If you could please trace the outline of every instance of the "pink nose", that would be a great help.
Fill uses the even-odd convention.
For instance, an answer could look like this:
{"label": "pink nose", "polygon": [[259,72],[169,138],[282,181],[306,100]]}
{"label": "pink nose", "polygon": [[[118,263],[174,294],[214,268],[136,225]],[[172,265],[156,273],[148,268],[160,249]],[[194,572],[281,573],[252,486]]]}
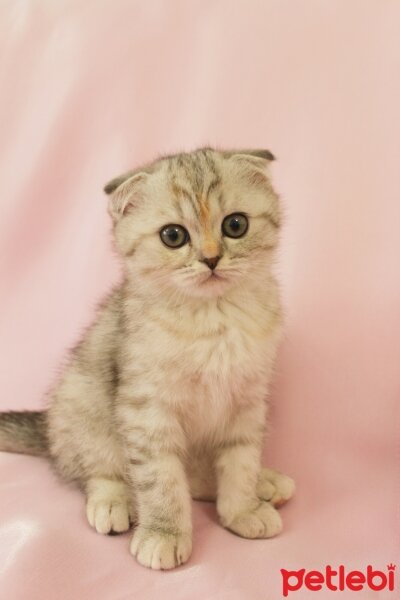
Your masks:
{"label": "pink nose", "polygon": [[214,256],[216,257],[209,258],[205,258],[201,261],[203,262],[212,270],[214,270],[216,267],[220,259],[220,256]]}

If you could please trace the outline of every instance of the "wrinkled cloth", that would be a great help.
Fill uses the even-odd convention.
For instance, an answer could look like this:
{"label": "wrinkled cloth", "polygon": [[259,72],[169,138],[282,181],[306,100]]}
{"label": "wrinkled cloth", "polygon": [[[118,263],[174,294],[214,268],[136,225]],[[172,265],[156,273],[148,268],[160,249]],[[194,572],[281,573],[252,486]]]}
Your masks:
{"label": "wrinkled cloth", "polygon": [[[385,571],[388,562],[400,563],[399,534],[400,467],[399,368],[400,288],[399,118],[400,4],[394,1],[244,0],[143,1],[111,0],[5,1],[0,5],[0,171],[1,193],[0,238],[0,302],[1,410],[44,407],[46,391],[55,379],[66,352],[93,317],[96,304],[120,275],[118,262],[113,254],[103,185],[114,176],[157,155],[206,145],[268,148],[279,158],[270,169],[284,209],[285,220],[277,269],[286,310],[286,328],[271,392],[271,433],[265,449],[265,462],[292,475],[297,481],[297,497],[282,510],[285,531],[274,540],[244,541],[219,527],[212,503],[194,503],[194,551],[189,563],[172,572],[153,572],[138,565],[128,552],[130,534],[114,537],[97,535],[86,522],[83,497],[76,488],[59,482],[43,459],[0,453],[0,600],[122,600],[130,598],[188,600],[276,600],[282,597],[281,569],[324,569],[326,564],[364,570],[368,564]],[[309,600],[310,592],[304,588],[288,596],[298,600]],[[365,589],[356,598],[376,598],[375,592]],[[331,591],[315,592],[315,599],[331,598]],[[383,590],[379,599],[394,598],[394,594]],[[339,598],[354,598],[353,592],[342,592]]]}

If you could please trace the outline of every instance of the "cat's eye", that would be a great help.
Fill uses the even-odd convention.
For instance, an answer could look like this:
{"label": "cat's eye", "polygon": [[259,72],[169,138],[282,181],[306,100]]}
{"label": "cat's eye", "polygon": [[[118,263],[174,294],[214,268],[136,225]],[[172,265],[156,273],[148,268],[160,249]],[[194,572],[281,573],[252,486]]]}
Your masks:
{"label": "cat's eye", "polygon": [[163,227],[160,231],[160,237],[163,243],[167,246],[171,248],[179,248],[188,242],[190,238],[188,232],[185,228],[180,225],[170,224]]}
{"label": "cat's eye", "polygon": [[224,235],[233,238],[239,238],[245,235],[248,229],[249,224],[247,218],[244,214],[240,213],[233,213],[224,218],[221,228]]}

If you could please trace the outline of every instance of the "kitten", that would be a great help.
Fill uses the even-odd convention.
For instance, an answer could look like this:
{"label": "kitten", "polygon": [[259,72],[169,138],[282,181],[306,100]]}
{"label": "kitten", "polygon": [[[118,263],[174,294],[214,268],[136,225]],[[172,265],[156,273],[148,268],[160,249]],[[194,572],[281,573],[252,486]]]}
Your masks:
{"label": "kitten", "polygon": [[267,163],[274,158],[269,151],[222,152],[206,148],[194,152],[165,157],[111,181],[104,189],[110,196],[109,211],[113,220],[115,242],[124,265],[124,280],[100,307],[98,318],[73,351],[68,365],[52,394],[48,410],[44,412],[7,412],[0,415],[0,449],[48,456],[63,479],[76,482],[86,492],[88,521],[99,533],[122,532],[137,523],[130,548],[139,563],[154,569],[169,569],[188,561],[192,546],[191,498],[215,501],[221,525],[246,538],[269,538],[279,533],[283,524],[275,507],[289,499],[295,490],[291,478],[260,465],[267,407],[266,395],[281,330],[281,310],[277,285],[270,271],[280,225],[279,202],[267,175]]}

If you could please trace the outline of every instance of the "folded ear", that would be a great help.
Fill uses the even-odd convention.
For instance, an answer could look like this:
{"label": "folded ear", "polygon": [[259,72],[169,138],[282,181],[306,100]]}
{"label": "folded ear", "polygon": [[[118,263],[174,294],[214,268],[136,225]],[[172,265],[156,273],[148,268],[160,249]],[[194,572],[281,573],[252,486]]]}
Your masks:
{"label": "folded ear", "polygon": [[259,158],[267,161],[271,161],[275,160],[275,156],[268,150],[264,149],[241,149],[243,150],[228,151],[223,153],[226,158],[229,158],[236,155],[248,156],[251,157]]}
{"label": "folded ear", "polygon": [[107,194],[111,194],[108,209],[111,216],[115,222],[128,213],[137,203],[142,194],[142,187],[147,177],[147,173],[132,171],[114,179],[107,184],[104,189]]}
{"label": "folded ear", "polygon": [[267,161],[271,161],[275,160],[275,157],[269,150],[265,149],[257,149],[253,150],[242,150],[237,152],[237,154],[243,154],[263,159]]}
{"label": "folded ear", "polygon": [[135,170],[131,170],[113,179],[106,184],[103,188],[106,194],[110,194],[114,192],[118,187],[128,179],[133,176],[136,172]]}
{"label": "folded ear", "polygon": [[230,151],[223,154],[231,163],[235,165],[235,171],[243,177],[250,184],[264,187],[269,192],[272,190],[268,175],[268,167],[270,162],[275,159],[274,155],[268,150],[250,150],[247,149],[243,150]]}

